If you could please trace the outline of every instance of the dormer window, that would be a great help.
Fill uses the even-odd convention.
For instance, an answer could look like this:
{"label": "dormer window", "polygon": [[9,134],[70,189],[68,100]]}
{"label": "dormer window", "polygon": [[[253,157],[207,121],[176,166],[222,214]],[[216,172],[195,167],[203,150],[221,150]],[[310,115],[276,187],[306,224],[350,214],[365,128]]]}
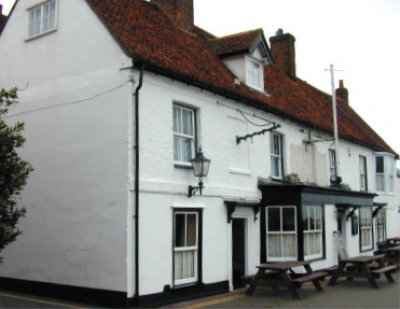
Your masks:
{"label": "dormer window", "polygon": [[56,30],[56,0],[48,0],[43,2],[28,9],[29,20],[28,39],[34,38]]}
{"label": "dormer window", "polygon": [[261,63],[255,59],[248,57],[246,62],[247,72],[247,82],[248,86],[260,91],[264,91],[264,80],[263,67],[262,63]]}

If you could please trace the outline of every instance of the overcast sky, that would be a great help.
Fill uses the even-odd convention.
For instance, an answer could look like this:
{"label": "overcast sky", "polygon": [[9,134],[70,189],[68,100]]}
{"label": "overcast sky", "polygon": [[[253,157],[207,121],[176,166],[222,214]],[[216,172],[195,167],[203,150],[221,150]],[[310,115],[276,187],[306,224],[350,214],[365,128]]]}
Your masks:
{"label": "overcast sky", "polygon": [[[400,0],[281,0],[277,1],[273,0],[195,0],[195,18],[196,24],[217,35],[224,35],[262,27],[267,38],[273,35],[279,27],[296,36],[297,68],[298,76],[325,91],[330,92],[329,74],[323,70],[331,63],[344,72],[337,72],[337,79],[343,79],[350,92],[350,105],[400,154],[400,95],[398,90],[400,86],[399,76],[400,72]],[[6,14],[15,0],[0,0],[4,7]]]}

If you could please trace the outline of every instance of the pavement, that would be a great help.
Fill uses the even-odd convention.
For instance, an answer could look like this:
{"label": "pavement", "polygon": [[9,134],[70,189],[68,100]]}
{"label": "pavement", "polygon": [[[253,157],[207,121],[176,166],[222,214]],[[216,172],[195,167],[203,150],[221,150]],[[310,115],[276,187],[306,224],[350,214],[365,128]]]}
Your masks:
{"label": "pavement", "polygon": [[[372,308],[383,309],[400,309],[400,272],[395,275],[397,283],[391,285],[384,279],[379,280],[380,289],[375,289],[371,288],[366,280],[362,280],[350,282],[346,281],[341,281],[334,287],[326,286],[323,293],[316,292],[312,285],[306,285],[300,290],[301,300],[292,300],[290,293],[283,290],[274,295],[270,289],[258,288],[253,296],[246,296],[243,290],[231,293],[189,302],[174,305],[168,308],[187,308],[191,309],[212,308],[312,308],[325,309],[347,308],[351,309],[364,308],[368,309]],[[43,308],[66,309],[84,309],[95,308],[85,305],[65,302],[54,299],[37,297],[30,295],[13,293],[0,290],[0,308]]]}
{"label": "pavement", "polygon": [[258,288],[253,296],[246,296],[243,290],[235,293],[226,294],[222,296],[205,299],[194,302],[175,305],[174,308],[187,308],[191,309],[210,308],[306,308],[325,309],[347,308],[351,309],[364,308],[368,309],[372,308],[381,309],[400,309],[400,276],[398,272],[395,276],[397,283],[391,285],[384,279],[378,280],[380,289],[373,289],[366,280],[358,280],[351,282],[340,280],[337,285],[332,287],[324,285],[324,292],[320,293],[316,291],[312,285],[304,285],[300,292],[301,300],[293,300],[289,292],[283,290],[275,295],[270,289],[262,288]]}

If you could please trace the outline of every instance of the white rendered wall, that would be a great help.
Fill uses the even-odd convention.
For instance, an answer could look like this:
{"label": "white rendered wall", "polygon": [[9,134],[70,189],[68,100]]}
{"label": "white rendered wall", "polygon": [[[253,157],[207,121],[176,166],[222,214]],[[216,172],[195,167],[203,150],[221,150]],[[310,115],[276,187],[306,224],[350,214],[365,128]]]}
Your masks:
{"label": "white rendered wall", "polygon": [[[20,120],[26,123],[25,134],[27,141],[21,153],[22,157],[31,162],[35,170],[30,177],[20,203],[27,208],[26,218],[21,221],[22,236],[4,251],[4,262],[0,270],[0,276],[69,285],[120,291],[126,291],[126,228],[127,188],[127,113],[131,98],[126,73],[121,73],[119,69],[131,63],[83,0],[59,1],[59,24],[56,32],[32,41],[25,42],[28,24],[26,8],[41,1],[25,0],[19,2],[0,38],[0,88],[19,86],[20,103],[9,114],[27,113],[8,120],[12,122]],[[104,93],[89,101],[77,103],[81,99],[95,96]]]}

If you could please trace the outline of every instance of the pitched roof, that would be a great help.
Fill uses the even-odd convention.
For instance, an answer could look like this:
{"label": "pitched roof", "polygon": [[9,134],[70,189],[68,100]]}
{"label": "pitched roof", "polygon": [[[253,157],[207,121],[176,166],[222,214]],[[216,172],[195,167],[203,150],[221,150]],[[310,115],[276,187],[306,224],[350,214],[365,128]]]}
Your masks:
{"label": "pitched roof", "polygon": [[215,53],[221,57],[226,56],[244,53],[251,51],[254,45],[263,35],[262,29],[258,29],[234,34],[218,38],[210,39],[209,42],[211,46]]}
{"label": "pitched roof", "polygon": [[[192,33],[176,28],[169,18],[153,3],[141,0],[86,0],[125,52],[134,59],[135,64],[145,64],[147,70],[168,76],[232,99],[240,101],[305,125],[331,133],[333,129],[330,96],[299,79],[293,80],[273,65],[266,67],[265,72],[265,87],[272,96],[267,96],[250,88],[243,84],[236,85],[234,75],[228,70],[219,57],[210,46],[208,40],[212,39],[213,35],[197,27],[193,29]],[[371,148],[377,151],[390,152],[398,156],[393,150],[349,105],[339,104],[338,112],[339,126],[339,132],[342,138]],[[249,41],[252,36],[249,32]],[[14,3],[14,8],[19,0]]]}
{"label": "pitched roof", "polygon": [[[235,77],[223,63],[207,41],[213,35],[195,26],[193,33],[176,28],[171,21],[155,4],[141,0],[86,0],[127,54],[137,62],[145,63],[148,70],[171,77],[214,92],[232,99],[238,100],[311,127],[331,133],[333,129],[330,96],[299,79],[293,80],[273,65],[267,66],[265,70],[265,86],[271,96],[267,96],[250,88],[243,84],[237,85],[235,81]],[[369,147],[377,151],[389,152],[397,155],[393,150],[349,105],[339,104],[338,110],[339,130],[341,138]],[[228,51],[238,50],[246,46],[259,35],[263,35],[261,30],[256,30],[214,40],[220,42],[221,50]]]}

